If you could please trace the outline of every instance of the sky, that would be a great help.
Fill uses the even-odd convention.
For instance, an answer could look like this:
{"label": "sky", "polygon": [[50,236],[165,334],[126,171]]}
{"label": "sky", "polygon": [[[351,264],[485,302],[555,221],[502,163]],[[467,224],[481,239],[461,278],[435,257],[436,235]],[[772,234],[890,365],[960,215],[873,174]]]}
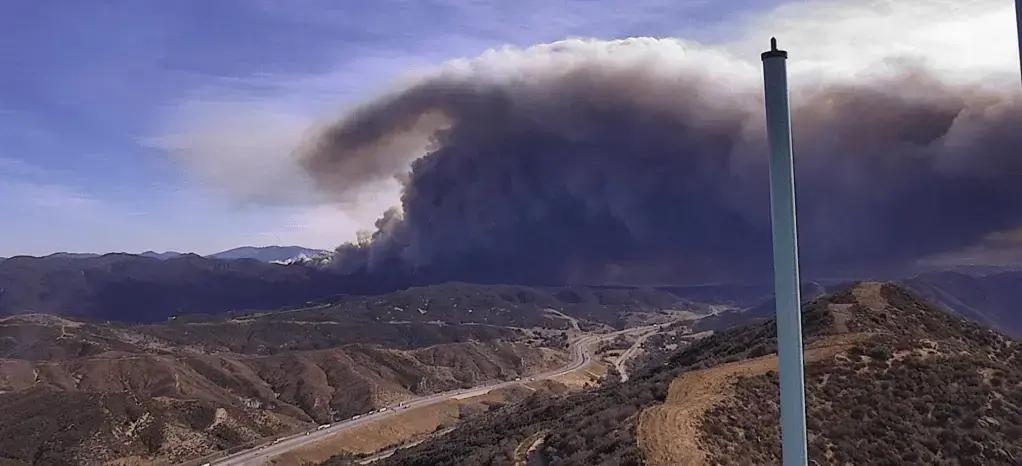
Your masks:
{"label": "sky", "polygon": [[613,39],[637,36],[673,37],[720,46],[755,63],[769,35],[778,30],[783,44],[802,52],[803,62],[792,71],[797,85],[799,73],[850,73],[844,66],[849,55],[912,53],[925,49],[951,72],[967,68],[975,77],[990,69],[1002,73],[1018,66],[1010,1],[981,0],[889,1],[662,0],[382,1],[257,0],[219,1],[52,1],[14,0],[0,22],[0,194],[0,216],[3,220],[0,256],[68,251],[85,252],[172,250],[209,253],[242,245],[296,244],[330,249],[371,227],[384,210],[399,203],[399,183],[389,179],[363,189],[356,198],[340,200],[319,193],[291,156],[312,131],[369,99],[443,63],[505,47],[526,47],[573,37]]}
{"label": "sky", "polygon": [[[329,248],[354,238],[355,230],[366,228],[397,196],[393,189],[381,199],[371,195],[356,208],[311,199],[299,172],[288,179],[269,169],[251,168],[271,175],[255,180],[236,172],[240,185],[222,189],[213,182],[232,178],[208,160],[217,157],[256,158],[246,152],[290,152],[300,135],[318,120],[338,112],[414,70],[508,44],[522,46],[574,36],[614,37],[689,34],[762,7],[770,2],[643,1],[599,2],[573,0],[497,2],[469,1],[126,1],[24,1],[9,2],[0,21],[0,149],[0,216],[5,226],[0,256],[71,251],[113,251],[174,250],[207,253],[244,244],[293,244]],[[251,194],[244,184],[272,185],[292,194],[282,201]]]}

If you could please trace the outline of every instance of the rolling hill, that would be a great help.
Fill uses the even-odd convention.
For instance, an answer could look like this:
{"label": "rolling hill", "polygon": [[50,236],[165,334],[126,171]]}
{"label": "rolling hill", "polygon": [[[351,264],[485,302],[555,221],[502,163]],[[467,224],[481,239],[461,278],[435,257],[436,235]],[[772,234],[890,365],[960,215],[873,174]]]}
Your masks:
{"label": "rolling hill", "polygon": [[[48,313],[93,320],[110,320],[128,322],[160,322],[174,316],[268,310],[295,306],[310,302],[351,302],[358,306],[391,312],[394,306],[380,308],[365,297],[408,287],[406,283],[393,283],[366,275],[340,275],[327,268],[266,263],[253,259],[216,259],[189,254],[164,259],[117,253],[99,256],[73,257],[54,255],[43,257],[18,256],[0,262],[0,315],[24,313]],[[461,284],[454,283],[410,288],[394,292],[392,297],[410,312],[422,306],[461,307],[463,315],[472,307],[503,306],[507,315],[535,315],[545,307],[574,310],[594,320],[612,322],[619,317],[618,309],[630,306],[639,310],[661,308],[682,303],[682,299],[668,291],[638,287],[538,287]]]}
{"label": "rolling hill", "polygon": [[323,270],[307,267],[269,264],[250,259],[236,260],[221,260],[186,254],[163,260],[135,255],[118,253],[91,257],[68,257],[57,255],[42,257],[17,256],[0,262],[0,315],[27,312],[43,312],[94,319],[145,322],[161,321],[172,315],[195,313],[216,313],[234,309],[266,309],[303,303],[308,300],[330,296],[345,291],[364,292],[374,290],[374,284],[368,280],[345,279]]}
{"label": "rolling hill", "polygon": [[[12,419],[0,426],[0,462],[58,464],[96,464],[117,460],[132,462],[181,461],[361,413],[419,395],[516,378],[563,365],[566,329],[604,329],[637,321],[664,321],[685,303],[669,293],[644,288],[548,288],[450,283],[369,296],[346,296],[283,310],[182,315],[162,323],[124,323],[81,320],[47,314],[21,314],[0,318],[0,408]],[[105,258],[117,264],[122,257]]]}
{"label": "rolling hill", "polygon": [[952,272],[935,272],[922,274],[904,281],[905,285],[917,292],[931,302],[942,305],[968,318],[984,325],[999,329],[1017,337],[1022,337],[1022,310],[1018,307],[1022,300],[1022,271],[1009,271],[981,275]]}
{"label": "rolling hill", "polygon": [[158,252],[149,250],[141,253],[138,255],[145,257],[149,257],[162,260],[174,258],[184,254],[176,251],[172,251]]}
{"label": "rolling hill", "polygon": [[[206,339],[209,322],[136,326],[90,323],[41,314],[28,314],[0,318],[0,408],[6,415],[0,429],[0,464],[100,464],[115,460],[147,463],[155,460],[177,462],[312,425],[350,417],[418,395],[477,385],[485,381],[509,379],[559,366],[567,359],[562,352],[546,346],[544,339],[527,340],[512,330],[485,326],[390,325],[394,332],[359,331],[357,322],[341,326],[275,319],[265,342],[248,343],[226,337]],[[234,329],[240,338],[256,324],[232,321],[223,325]],[[382,344],[394,339],[404,343],[400,348]],[[283,342],[308,342],[298,346]],[[235,352],[230,341],[239,341]]]}
{"label": "rolling hill", "polygon": [[[893,284],[865,283],[815,300],[805,306],[807,404],[812,458],[822,464],[1017,464],[1022,455],[1022,343],[924,303],[918,296]],[[779,462],[775,341],[773,320],[722,331],[674,354],[664,363],[637,373],[627,381],[576,394],[533,397],[518,405],[479,415],[449,433],[380,460],[381,465],[461,465],[512,464],[519,447],[531,450],[527,463],[551,465],[724,464],[775,464]],[[327,464],[348,464],[352,459],[339,457]]]}

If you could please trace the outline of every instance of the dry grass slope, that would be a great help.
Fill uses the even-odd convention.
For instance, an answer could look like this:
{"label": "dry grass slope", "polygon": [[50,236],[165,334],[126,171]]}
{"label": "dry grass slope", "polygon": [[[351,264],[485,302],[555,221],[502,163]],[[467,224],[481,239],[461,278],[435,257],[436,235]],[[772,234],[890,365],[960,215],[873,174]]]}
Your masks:
{"label": "dry grass slope", "polygon": [[[642,412],[637,429],[637,440],[647,463],[651,465],[690,465],[705,464],[708,455],[706,449],[699,440],[706,413],[723,401],[734,396],[735,384],[743,378],[757,376],[777,370],[778,362],[776,354],[726,364],[708,369],[687,372],[671,383],[667,398],[663,404],[648,408]],[[806,364],[831,358],[854,345],[856,341],[863,339],[864,335],[837,335],[818,340],[806,348],[804,356]]]}
{"label": "dry grass slope", "polygon": [[[807,405],[810,457],[821,464],[875,464],[1012,465],[1022,463],[1022,351],[1018,342],[936,311],[897,287],[869,284],[854,289],[850,326],[870,330],[870,337],[831,358],[822,359],[806,365]],[[778,462],[780,453],[777,420],[778,391],[775,372],[739,379],[733,394],[702,416],[699,440],[712,464],[762,464]]]}
{"label": "dry grass slope", "polygon": [[[1018,464],[1022,458],[1022,362],[1019,342],[929,306],[901,288],[890,284],[866,283],[812,302],[803,309],[803,328],[806,336],[810,453],[821,464]],[[543,444],[533,454],[545,465],[734,464],[777,464],[779,459],[774,321],[723,331],[696,342],[667,358],[664,364],[638,371],[629,381],[569,395],[536,397],[465,423],[442,438],[430,440],[379,462],[383,465],[510,465],[520,444],[540,432],[545,432]]]}
{"label": "dry grass slope", "polygon": [[[397,349],[361,344],[326,349],[259,355],[205,350],[192,346],[177,346],[146,331],[150,328],[83,323],[51,316],[32,315],[0,318],[0,340],[10,343],[0,347],[0,408],[6,415],[0,426],[0,460],[41,464],[97,464],[116,460],[172,462],[234,448],[262,438],[361,413],[420,394],[478,385],[483,381],[508,379],[562,365],[566,356],[549,348],[497,340],[450,342],[412,349]],[[184,333],[191,326],[177,326]]]}

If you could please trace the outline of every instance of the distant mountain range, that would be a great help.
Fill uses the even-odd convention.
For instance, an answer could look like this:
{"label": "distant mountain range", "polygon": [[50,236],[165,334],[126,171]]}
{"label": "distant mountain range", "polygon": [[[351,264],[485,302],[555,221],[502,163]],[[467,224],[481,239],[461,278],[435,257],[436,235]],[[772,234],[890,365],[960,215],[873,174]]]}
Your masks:
{"label": "distant mountain range", "polygon": [[[331,256],[331,251],[297,246],[278,246],[274,245],[261,247],[247,246],[239,247],[207,255],[205,257],[228,260],[247,259],[252,259],[268,263],[290,264],[297,263],[320,264],[328,262]],[[135,255],[162,260],[176,258],[190,253],[184,253],[176,251],[157,252],[150,250]],[[82,259],[99,257],[104,254],[94,253],[57,252],[43,257],[71,259]],[[1,262],[7,258],[0,258]]]}
{"label": "distant mountain range", "polygon": [[291,263],[305,259],[312,259],[329,255],[330,251],[319,249],[315,249],[296,246],[274,246],[258,247],[244,246],[208,255],[207,257],[230,260],[237,259],[254,259],[262,262],[275,263]]}
{"label": "distant mountain range", "polygon": [[168,251],[160,253],[153,251],[146,251],[138,255],[145,257],[156,258],[154,259],[164,260],[177,257],[184,254],[176,251]]}
{"label": "distant mountain range", "polygon": [[[43,257],[18,256],[0,261],[0,315],[27,312],[43,312],[97,319],[139,322],[161,321],[172,315],[195,313],[218,313],[242,309],[270,309],[343,294],[382,293],[406,287],[413,283],[386,283],[367,275],[343,275],[328,267],[319,267],[333,258],[329,251],[293,246],[238,247],[204,257],[189,253],[147,251],[139,255],[119,253],[105,254],[58,253]],[[952,271],[926,273],[900,281],[927,299],[972,320],[1016,336],[1022,336],[1022,315],[1017,308],[1022,296],[1022,272],[985,270],[963,273]],[[704,330],[718,330],[774,316],[770,285],[719,284],[695,286],[658,286],[654,288],[687,301],[723,305],[728,308],[700,323]],[[806,281],[802,297],[809,299],[842,284]]]}
{"label": "distant mountain range", "polygon": [[39,312],[76,316],[94,319],[140,322],[161,321],[172,315],[199,313],[220,313],[234,309],[270,309],[345,293],[377,292],[393,289],[394,284],[384,284],[362,277],[341,276],[325,268],[271,264],[254,259],[225,260],[186,254],[162,260],[130,254],[113,253],[100,256],[71,256],[58,254],[45,257],[16,256],[0,262],[0,314]]}

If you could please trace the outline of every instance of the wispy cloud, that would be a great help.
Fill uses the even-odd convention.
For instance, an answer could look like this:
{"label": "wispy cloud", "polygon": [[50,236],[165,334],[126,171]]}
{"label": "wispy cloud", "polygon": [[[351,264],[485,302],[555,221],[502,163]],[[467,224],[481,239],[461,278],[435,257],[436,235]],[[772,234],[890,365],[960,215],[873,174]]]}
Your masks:
{"label": "wispy cloud", "polygon": [[17,202],[30,207],[50,210],[52,214],[63,215],[89,215],[92,210],[97,208],[102,204],[94,198],[79,190],[65,186],[53,184],[44,184],[16,181],[0,178],[0,192],[5,199],[13,202]]}

